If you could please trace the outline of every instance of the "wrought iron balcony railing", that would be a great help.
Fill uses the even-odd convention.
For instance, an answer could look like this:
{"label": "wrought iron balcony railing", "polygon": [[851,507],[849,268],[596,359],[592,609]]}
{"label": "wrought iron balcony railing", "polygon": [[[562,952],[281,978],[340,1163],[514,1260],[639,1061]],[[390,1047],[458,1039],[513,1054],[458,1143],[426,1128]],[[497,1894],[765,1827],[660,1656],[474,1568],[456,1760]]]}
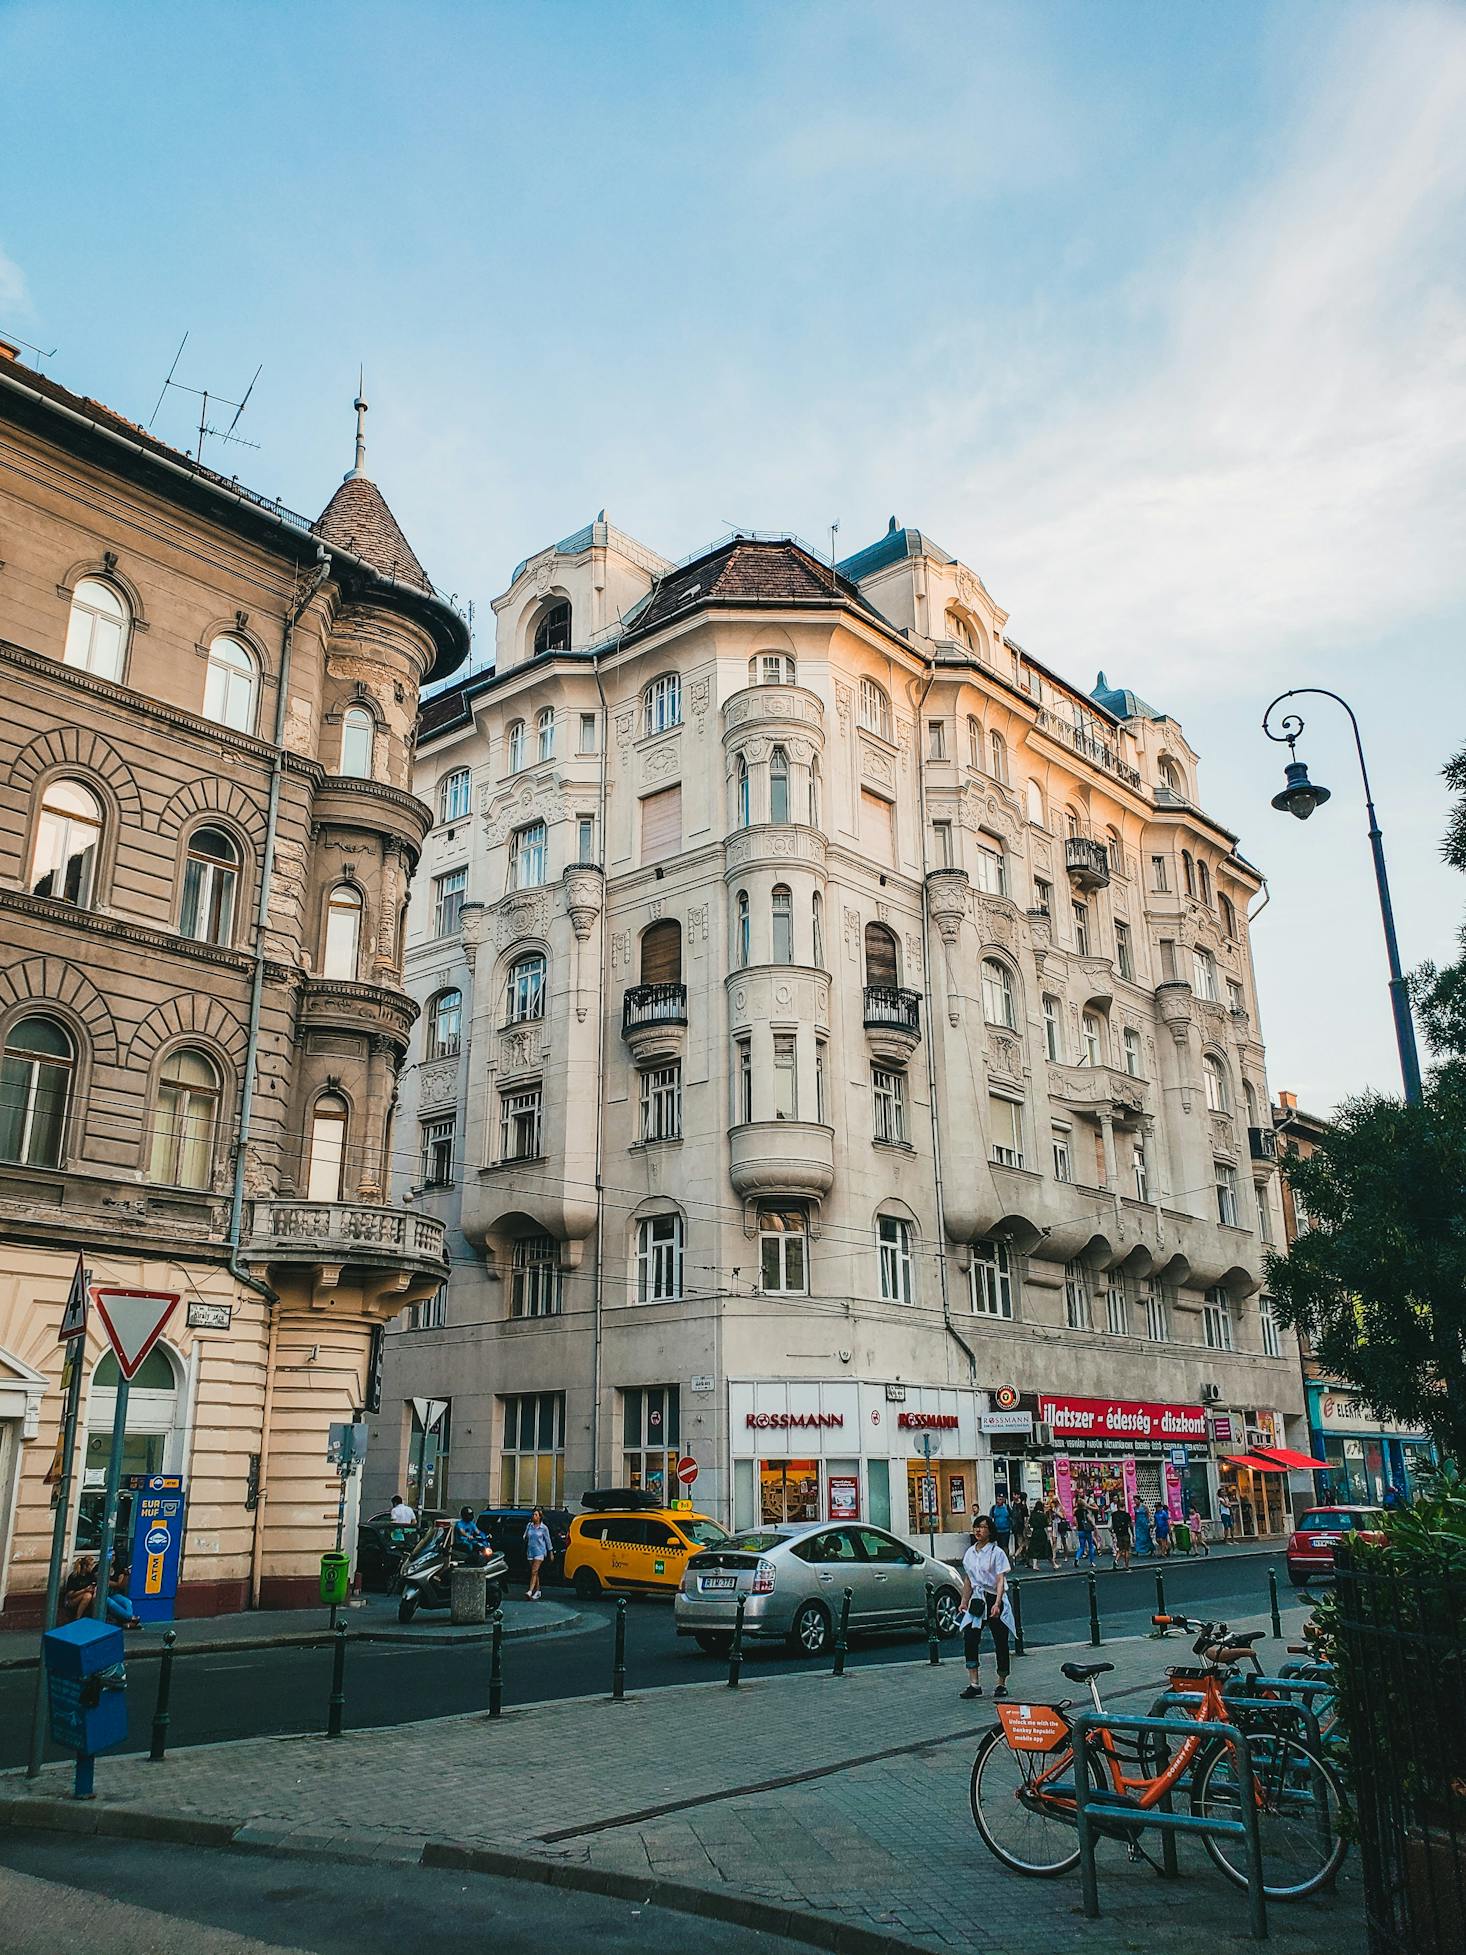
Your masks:
{"label": "wrought iron balcony railing", "polygon": [[687,1022],[687,986],[682,983],[663,982],[627,988],[623,1001],[623,1034],[645,1027],[666,1026],[685,1026]]}
{"label": "wrought iron balcony railing", "polygon": [[867,1029],[893,1030],[905,1033],[913,1038],[920,1038],[920,993],[907,988],[875,985],[867,985],[864,990],[864,1024]]}

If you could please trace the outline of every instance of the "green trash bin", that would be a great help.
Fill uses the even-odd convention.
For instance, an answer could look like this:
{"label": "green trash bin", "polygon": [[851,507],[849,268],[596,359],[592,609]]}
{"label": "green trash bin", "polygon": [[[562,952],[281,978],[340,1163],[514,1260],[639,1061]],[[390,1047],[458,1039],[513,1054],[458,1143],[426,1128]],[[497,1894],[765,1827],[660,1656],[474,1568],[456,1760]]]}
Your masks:
{"label": "green trash bin", "polygon": [[1187,1555],[1191,1554],[1193,1545],[1191,1529],[1188,1524],[1177,1522],[1172,1525],[1173,1546],[1175,1551]]}
{"label": "green trash bin", "polygon": [[337,1606],[345,1604],[348,1598],[350,1582],[350,1557],[344,1552],[331,1551],[321,1555],[320,1572],[320,1597],[323,1604]]}

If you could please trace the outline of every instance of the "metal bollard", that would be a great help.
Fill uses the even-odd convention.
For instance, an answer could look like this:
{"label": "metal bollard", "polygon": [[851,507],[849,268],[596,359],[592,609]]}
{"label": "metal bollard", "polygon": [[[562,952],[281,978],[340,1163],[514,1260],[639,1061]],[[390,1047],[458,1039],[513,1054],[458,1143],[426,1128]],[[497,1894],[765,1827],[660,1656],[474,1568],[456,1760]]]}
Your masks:
{"label": "metal bollard", "polygon": [[1023,1625],[1021,1584],[1014,1579],[1008,1583],[1007,1591],[1012,1600],[1014,1623],[1014,1633],[1012,1651],[1013,1657],[1022,1657],[1025,1653]]}
{"label": "metal bollard", "polygon": [[1087,1575],[1089,1609],[1090,1641],[1092,1646],[1100,1648],[1102,1641],[1096,1579],[1094,1573]]}
{"label": "metal bollard", "polygon": [[[1167,1614],[1163,1574],[1158,1571],[1154,1575],[1156,1598],[1155,1611],[1159,1617]],[[1156,1624],[1150,1633],[1152,1639],[1169,1639],[1169,1629],[1163,1624]]]}
{"label": "metal bollard", "polygon": [[833,1675],[838,1678],[844,1676],[848,1642],[848,1622],[854,1590],[847,1586],[844,1590],[835,1639]]}
{"label": "metal bollard", "polygon": [[342,1725],[345,1698],[344,1687],[344,1676],[346,1641],[346,1624],[338,1624],[334,1634],[332,1681],[328,1712],[327,1738],[339,1738],[342,1734]]}
{"label": "metal bollard", "polygon": [[733,1636],[730,1648],[728,1687],[735,1688],[739,1687],[743,1657],[743,1625],[745,1606],[745,1598],[740,1595],[737,1601]]}
{"label": "metal bollard", "polygon": [[150,1762],[164,1762],[170,1717],[171,1682],[176,1632],[169,1629],[164,1636],[159,1669],[158,1686],[151,1733]]}
{"label": "metal bollard", "polygon": [[492,1619],[491,1642],[491,1662],[489,1688],[489,1717],[496,1720],[502,1715],[503,1691],[503,1609],[495,1609]]}
{"label": "metal bollard", "polygon": [[940,1665],[940,1640],[937,1629],[934,1586],[929,1580],[925,1586],[925,1618],[930,1666],[936,1667]]}
{"label": "metal bollard", "polygon": [[613,1681],[612,1700],[617,1703],[625,1700],[625,1663],[627,1600],[624,1595],[617,1598],[613,1668]]}
{"label": "metal bollard", "polygon": [[1268,1576],[1270,1596],[1271,1630],[1273,1638],[1281,1640],[1282,1632],[1276,1571],[1269,1565]]}

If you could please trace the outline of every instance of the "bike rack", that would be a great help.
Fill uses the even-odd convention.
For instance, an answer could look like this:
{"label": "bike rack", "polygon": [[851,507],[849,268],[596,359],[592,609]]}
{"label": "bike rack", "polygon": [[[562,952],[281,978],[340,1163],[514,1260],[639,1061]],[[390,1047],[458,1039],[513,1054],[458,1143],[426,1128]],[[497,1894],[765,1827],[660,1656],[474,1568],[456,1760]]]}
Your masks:
{"label": "bike rack", "polygon": [[[1087,1919],[1100,1918],[1095,1851],[1097,1842],[1095,1820],[1121,1821],[1135,1827],[1155,1827],[1165,1835],[1167,1875],[1175,1871],[1173,1834],[1183,1833],[1242,1838],[1246,1847],[1251,1936],[1258,1941],[1269,1938],[1249,1736],[1241,1727],[1219,1722],[1199,1727],[1196,1719],[1128,1716],[1086,1710],[1073,1717],[1076,1820],[1080,1853],[1083,1912]],[[1240,1819],[1208,1818],[1169,1810],[1169,1793],[1161,1806],[1142,1810],[1089,1787],[1087,1766],[1092,1734],[1100,1730],[1138,1734],[1148,1731],[1194,1740],[1203,1727],[1208,1740],[1229,1744],[1235,1752],[1243,1815]]]}

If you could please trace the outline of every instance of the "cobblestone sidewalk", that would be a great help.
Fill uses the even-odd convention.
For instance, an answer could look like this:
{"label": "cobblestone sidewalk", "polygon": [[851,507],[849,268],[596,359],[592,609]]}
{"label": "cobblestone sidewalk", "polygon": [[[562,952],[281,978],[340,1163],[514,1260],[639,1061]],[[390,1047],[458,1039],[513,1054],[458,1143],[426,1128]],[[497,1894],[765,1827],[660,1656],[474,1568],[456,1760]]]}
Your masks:
{"label": "cobblestone sidewalk", "polygon": [[[510,1710],[495,1724],[481,1714],[344,1736],[255,1740],[181,1751],[160,1767],[139,1758],[99,1760],[96,1806],[58,1804],[67,1776],[50,1767],[32,1789],[13,1774],[0,1781],[0,1820],[226,1838],[251,1846],[444,1861],[645,1893],[703,1912],[786,1930],[826,1946],[872,1951],[881,1946],[1035,1955],[1061,1945],[1105,1955],[1137,1949],[1175,1955],[1229,1955],[1247,1946],[1245,1901],[1196,1850],[1181,1850],[1185,1881],[1170,1885],[1111,1846],[1101,1852],[1101,1922],[1082,1920],[1077,1877],[1034,1882],[1004,1873],[983,1848],[969,1817],[967,1780],[976,1739],[992,1720],[990,1700],[961,1704],[962,1667],[948,1655],[936,1670],[919,1661],[859,1667],[841,1680],[816,1672],[665,1688],[614,1705],[599,1696]],[[1116,1664],[1104,1685],[1111,1699],[1146,1692],[1186,1646],[1119,1640],[1102,1650],[1045,1648],[1015,1666],[1015,1684],[1029,1697],[1074,1696],[1058,1664],[1094,1654]],[[1328,1901],[1272,1909],[1273,1945],[1287,1955],[1356,1955],[1364,1948],[1357,1888],[1347,1874]]]}

